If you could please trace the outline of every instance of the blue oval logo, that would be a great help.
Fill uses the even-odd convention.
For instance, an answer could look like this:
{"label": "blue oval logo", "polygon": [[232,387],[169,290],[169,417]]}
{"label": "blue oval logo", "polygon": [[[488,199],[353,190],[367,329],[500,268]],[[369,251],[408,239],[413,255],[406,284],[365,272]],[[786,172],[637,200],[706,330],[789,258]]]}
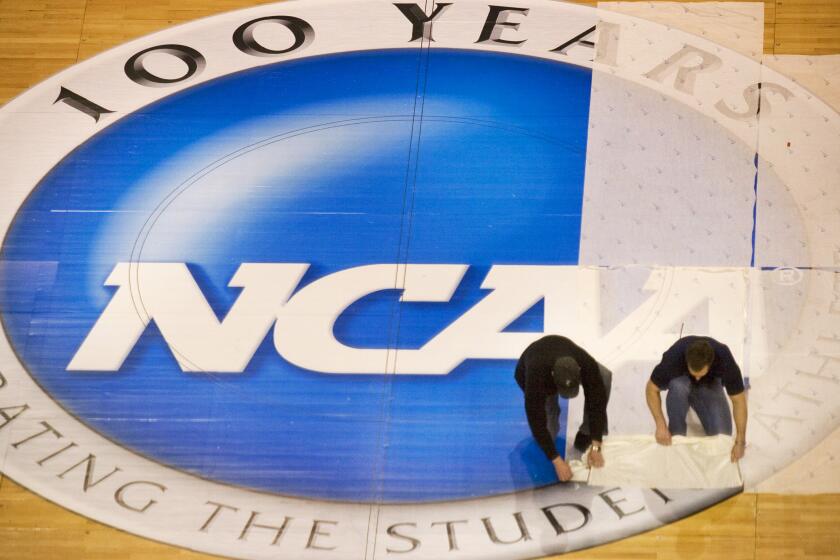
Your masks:
{"label": "blue oval logo", "polygon": [[[401,301],[400,289],[376,290],[355,301],[334,319],[333,334],[342,344],[357,349],[418,349],[486,297],[482,283],[494,265],[577,265],[590,89],[589,69],[514,55],[453,50],[389,50],[330,55],[271,65],[214,80],[167,98],[120,120],[71,153],[43,179],[18,213],[4,244],[0,307],[11,342],[34,378],[65,408],[100,433],[154,460],[215,481],[287,495],[354,501],[434,501],[493,495],[553,483],[554,471],[531,438],[510,360],[466,359],[444,374],[394,375],[385,362],[379,371],[347,375],[301,368],[278,352],[273,340],[285,334],[253,327],[258,336],[242,372],[189,371],[190,357],[162,333],[162,318],[146,316],[135,339],[126,334],[124,361],[110,371],[68,367],[124,287],[114,278],[121,263],[180,263],[218,322],[233,314],[238,298],[249,289],[232,281],[243,263],[296,263],[303,266],[284,297],[281,286],[268,283],[263,296],[267,307],[341,271],[374,265],[451,264],[467,265],[448,301]],[[504,328],[510,332],[543,332],[542,302],[537,302]],[[172,305],[188,305],[173,292]],[[259,319],[243,311],[242,322]],[[133,302],[147,312],[148,302]]]}

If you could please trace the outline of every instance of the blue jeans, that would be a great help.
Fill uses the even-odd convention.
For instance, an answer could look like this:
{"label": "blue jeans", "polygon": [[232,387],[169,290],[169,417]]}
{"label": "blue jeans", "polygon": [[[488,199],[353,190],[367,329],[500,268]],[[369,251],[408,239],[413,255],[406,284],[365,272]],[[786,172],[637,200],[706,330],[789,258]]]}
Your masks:
{"label": "blue jeans", "polygon": [[687,374],[674,379],[669,383],[666,401],[666,406],[670,431],[672,435],[686,435],[687,428],[686,419],[689,407],[694,409],[700,420],[706,435],[732,434],[732,418],[721,381],[717,378],[711,383],[696,384],[691,381]]}

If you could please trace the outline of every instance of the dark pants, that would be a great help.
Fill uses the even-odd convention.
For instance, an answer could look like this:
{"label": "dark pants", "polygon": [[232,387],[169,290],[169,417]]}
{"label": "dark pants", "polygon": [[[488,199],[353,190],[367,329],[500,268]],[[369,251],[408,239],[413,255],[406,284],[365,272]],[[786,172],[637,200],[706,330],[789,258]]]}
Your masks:
{"label": "dark pants", "polygon": [[672,435],[686,435],[687,428],[686,419],[689,407],[695,410],[700,420],[706,435],[732,434],[732,418],[721,381],[717,378],[710,383],[693,383],[686,374],[674,379],[669,383],[666,404],[670,431]]}
{"label": "dark pants", "polygon": [[[547,427],[553,439],[556,439],[559,432],[559,417],[560,413],[559,400],[559,396],[556,395],[546,398],[546,411]],[[611,389],[612,372],[599,363],[599,372],[605,387],[606,397],[608,403]],[[589,417],[586,407],[584,407],[583,418],[579,431],[587,436],[590,434]],[[605,423],[604,436],[609,432]]]}

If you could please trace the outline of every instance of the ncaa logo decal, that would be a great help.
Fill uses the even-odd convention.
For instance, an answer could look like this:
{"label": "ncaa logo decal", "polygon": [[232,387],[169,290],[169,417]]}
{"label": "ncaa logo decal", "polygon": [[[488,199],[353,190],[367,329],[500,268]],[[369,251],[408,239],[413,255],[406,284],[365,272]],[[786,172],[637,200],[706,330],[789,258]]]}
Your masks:
{"label": "ncaa logo decal", "polygon": [[[523,348],[544,333],[562,333],[579,342],[616,373],[609,412],[613,434],[652,431],[642,392],[651,368],[680,333],[711,334],[728,344],[750,382],[750,447],[740,467],[748,488],[782,469],[837,427],[840,392],[840,249],[837,232],[838,116],[807,90],[748,58],[695,36],[616,13],[539,0],[490,5],[472,0],[433,4],[299,0],[220,15],[139,39],[62,72],[0,110],[1,151],[8,174],[2,209],[3,242],[0,281],[0,438],[3,473],[54,502],[104,523],[174,545],[234,557],[389,558],[528,558],[583,548],[650,529],[702,509],[739,491],[561,485],[530,435],[512,369]],[[563,407],[561,438],[578,426],[581,402]]]}

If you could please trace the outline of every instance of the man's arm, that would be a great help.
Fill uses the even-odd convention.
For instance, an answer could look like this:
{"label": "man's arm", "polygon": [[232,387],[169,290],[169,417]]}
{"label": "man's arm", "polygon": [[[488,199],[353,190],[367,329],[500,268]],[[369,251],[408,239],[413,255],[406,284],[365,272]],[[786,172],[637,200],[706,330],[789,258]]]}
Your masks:
{"label": "man's arm", "polygon": [[531,432],[538,444],[549,460],[553,460],[558,454],[556,447],[546,424],[547,423],[545,407],[545,395],[534,391],[528,391],[525,396],[525,405],[526,415]]}
{"label": "man's arm", "polygon": [[748,412],[747,407],[746,390],[736,395],[731,395],[730,399],[732,403],[734,420],[736,429],[736,438],[731,453],[731,459],[733,463],[744,457],[746,441],[746,428]]}
{"label": "man's arm", "polygon": [[538,391],[526,389],[525,402],[526,414],[530,429],[534,438],[554,467],[558,479],[564,482],[572,479],[572,472],[570,467],[559,454],[546,424],[545,400],[547,395]]}
{"label": "man's arm", "polygon": [[584,406],[588,417],[591,442],[594,447],[590,447],[588,457],[589,466],[599,468],[604,466],[605,462],[600,450],[603,434],[607,429],[607,391],[597,361],[586,353],[584,351],[579,362],[582,367],[582,382],[584,397]]}
{"label": "man's arm", "polygon": [[658,443],[664,445],[671,445],[671,434],[668,428],[667,423],[663,414],[659,387],[649,379],[646,386],[646,399],[648,407],[653,417],[656,426],[655,437]]}
{"label": "man's arm", "polygon": [[578,360],[581,367],[581,382],[584,399],[584,408],[587,412],[589,420],[589,434],[593,441],[600,441],[607,428],[607,394],[597,361],[587,354],[583,354]]}

